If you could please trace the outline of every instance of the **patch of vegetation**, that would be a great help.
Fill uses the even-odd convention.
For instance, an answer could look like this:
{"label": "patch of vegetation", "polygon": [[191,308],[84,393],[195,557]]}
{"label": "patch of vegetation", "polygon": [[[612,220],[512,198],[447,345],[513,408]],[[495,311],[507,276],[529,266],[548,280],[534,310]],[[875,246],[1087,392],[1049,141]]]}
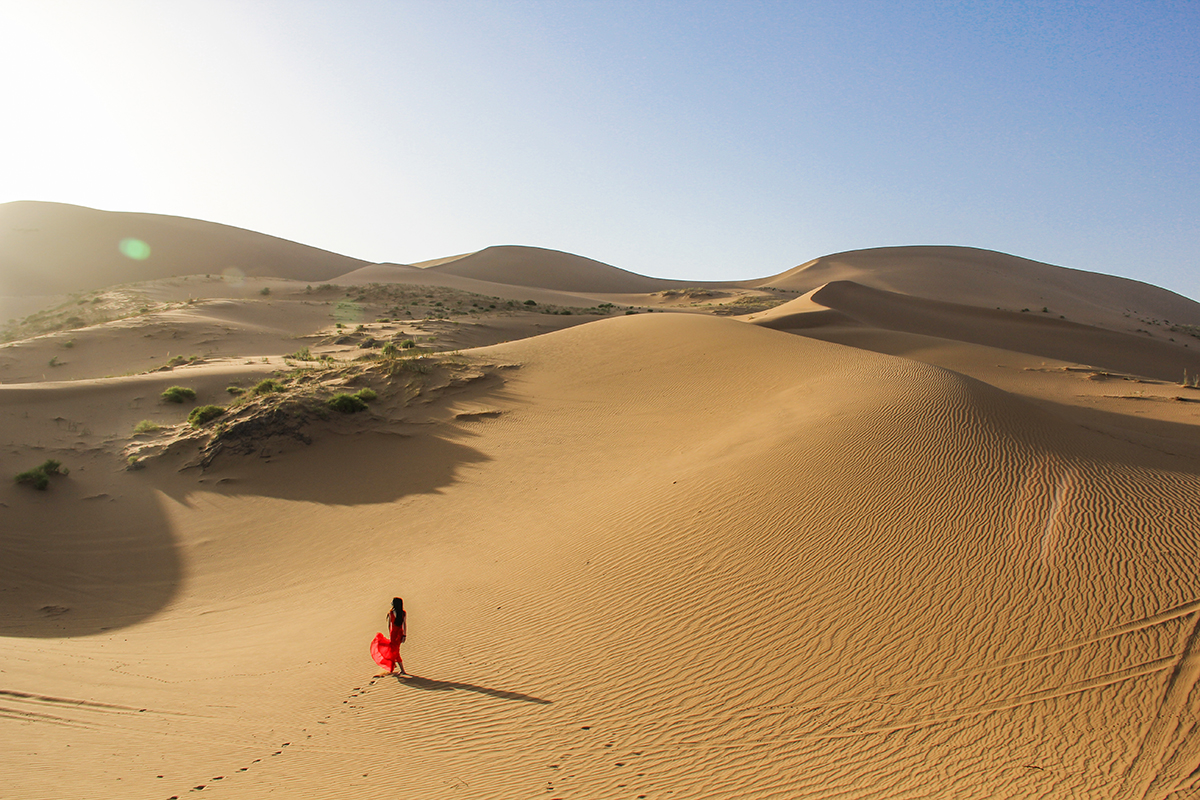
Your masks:
{"label": "patch of vegetation", "polygon": [[74,298],[56,306],[38,311],[19,320],[11,320],[0,332],[0,341],[14,341],[56,331],[71,330],[100,324],[141,314],[170,308],[173,304],[159,303],[150,303],[145,295],[128,289],[115,289]]}
{"label": "patch of vegetation", "polygon": [[269,287],[263,287],[259,292],[260,295],[265,296],[269,296],[271,292]]}
{"label": "patch of vegetation", "polygon": [[36,467],[17,474],[15,478],[16,483],[29,484],[39,491],[48,488],[50,475],[67,475],[69,471],[61,465],[60,461],[49,459],[42,464]]}
{"label": "patch of vegetation", "polygon": [[377,393],[372,389],[368,387],[365,387],[354,394],[354,395],[365,402],[371,402],[377,399]]}
{"label": "patch of vegetation", "polygon": [[314,356],[311,352],[309,347],[306,346],[295,352],[287,355],[286,354],[285,358],[302,361],[317,361],[321,360],[319,356]]}
{"label": "patch of vegetation", "polygon": [[339,393],[330,398],[326,403],[330,408],[341,413],[354,413],[366,410],[367,406],[366,402],[358,396],[344,393]]}
{"label": "patch of vegetation", "polygon": [[661,296],[668,299],[680,297],[691,299],[713,298],[723,296],[719,292],[699,287],[688,287],[680,289],[668,289],[657,293]]}
{"label": "patch of vegetation", "polygon": [[232,385],[226,387],[226,392],[233,396],[239,396],[243,394],[245,390],[241,387]]}
{"label": "patch of vegetation", "polygon": [[194,408],[189,415],[187,420],[190,425],[195,428],[199,428],[210,421],[226,413],[226,409],[220,406],[212,405],[206,405]]}
{"label": "patch of vegetation", "polygon": [[134,429],[134,434],[137,435],[153,433],[158,431],[162,428],[158,424],[148,419],[144,419],[137,424]]}
{"label": "patch of vegetation", "polygon": [[273,379],[266,379],[258,383],[250,392],[256,396],[284,391],[284,385]]}
{"label": "patch of vegetation", "polygon": [[187,387],[177,386],[172,386],[165,390],[160,397],[166,402],[179,403],[194,400],[196,396],[195,390]]}
{"label": "patch of vegetation", "polygon": [[1196,338],[1200,338],[1200,325],[1178,324],[1172,324],[1169,329],[1172,332],[1177,332],[1186,334]]}

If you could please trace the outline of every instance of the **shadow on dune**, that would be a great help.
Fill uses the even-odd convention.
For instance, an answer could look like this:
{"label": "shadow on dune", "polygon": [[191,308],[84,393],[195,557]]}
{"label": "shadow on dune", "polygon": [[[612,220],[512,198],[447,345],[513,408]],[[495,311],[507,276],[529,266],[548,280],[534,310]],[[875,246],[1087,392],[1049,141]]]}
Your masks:
{"label": "shadow on dune", "polygon": [[552,704],[553,701],[517,692],[497,689],[459,682],[441,681],[415,675],[407,678],[401,678],[397,675],[397,680],[404,685],[427,691],[454,691],[458,690],[473,692],[500,699],[538,704]]}
{"label": "shadow on dune", "polygon": [[73,476],[57,479],[45,493],[14,486],[3,491],[3,522],[0,526],[0,637],[57,638],[97,634],[137,624],[159,612],[173,600],[182,584],[184,571],[180,552],[169,522],[151,489],[123,479],[103,493]]}
{"label": "shadow on dune", "polygon": [[490,459],[475,449],[440,436],[366,432],[347,435],[323,433],[309,445],[294,441],[273,440],[256,453],[218,457],[207,470],[187,469],[182,475],[196,478],[166,489],[181,503],[198,488],[232,496],[256,496],[343,506],[388,503],[413,494],[432,494],[454,483],[462,466],[485,462]]}
{"label": "shadow on dune", "polygon": [[[1068,405],[1042,399],[1033,402],[1053,414],[1075,423],[1085,430],[1106,437],[1122,449],[1121,462],[1144,468],[1166,470],[1200,476],[1200,430],[1197,426],[1139,416],[1138,412],[1153,404],[1173,402],[1168,400],[1150,399],[1131,394],[1126,401],[1129,405],[1129,413],[1125,414],[1083,406]],[[1200,392],[1195,400],[1174,401],[1193,403],[1192,408],[1200,408]]]}

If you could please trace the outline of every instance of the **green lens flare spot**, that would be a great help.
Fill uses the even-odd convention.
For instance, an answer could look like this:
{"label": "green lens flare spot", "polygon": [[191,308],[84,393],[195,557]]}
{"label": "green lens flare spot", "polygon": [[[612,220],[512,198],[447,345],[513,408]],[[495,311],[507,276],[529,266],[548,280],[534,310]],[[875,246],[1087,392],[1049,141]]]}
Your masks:
{"label": "green lens flare spot", "polygon": [[127,238],[120,241],[119,246],[120,252],[127,257],[134,260],[145,260],[150,256],[151,250],[150,246],[144,241],[134,238]]}

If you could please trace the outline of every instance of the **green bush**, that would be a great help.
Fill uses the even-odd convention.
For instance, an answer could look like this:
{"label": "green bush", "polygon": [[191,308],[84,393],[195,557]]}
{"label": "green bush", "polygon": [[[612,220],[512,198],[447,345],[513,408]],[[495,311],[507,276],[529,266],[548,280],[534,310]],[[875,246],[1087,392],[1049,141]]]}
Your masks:
{"label": "green bush", "polygon": [[160,430],[160,426],[152,421],[147,419],[144,419],[137,424],[134,429],[134,434],[143,434],[152,433]]}
{"label": "green bush", "polygon": [[395,357],[399,351],[396,345],[392,341],[384,344],[382,351],[382,355],[388,358]]}
{"label": "green bush", "polygon": [[355,393],[354,396],[365,402],[371,402],[378,398],[375,391],[368,387],[364,387],[364,388]]}
{"label": "green bush", "polygon": [[265,379],[256,385],[252,390],[252,394],[256,395],[261,395],[283,391],[283,385],[272,379]]}
{"label": "green bush", "polygon": [[69,471],[61,466],[61,462],[53,459],[49,459],[42,464],[32,469],[20,473],[15,476],[16,482],[31,484],[36,490],[45,490],[49,484],[49,475],[66,475]]}
{"label": "green bush", "polygon": [[234,396],[238,396],[244,393],[244,388],[233,385],[231,385],[226,387],[226,392]]}
{"label": "green bush", "polygon": [[225,410],[223,407],[214,405],[205,405],[193,409],[188,417],[188,423],[193,427],[198,428],[210,421],[224,414]]}
{"label": "green bush", "polygon": [[180,403],[187,401],[194,400],[196,396],[196,391],[188,387],[172,386],[165,390],[161,396],[163,400],[167,402]]}
{"label": "green bush", "polygon": [[354,413],[366,410],[367,406],[363,399],[357,396],[343,393],[340,393],[328,399],[327,404],[331,409],[344,413]]}
{"label": "green bush", "polygon": [[306,346],[291,354],[286,355],[285,358],[304,361],[312,361],[319,360],[318,357],[312,355],[310,348]]}

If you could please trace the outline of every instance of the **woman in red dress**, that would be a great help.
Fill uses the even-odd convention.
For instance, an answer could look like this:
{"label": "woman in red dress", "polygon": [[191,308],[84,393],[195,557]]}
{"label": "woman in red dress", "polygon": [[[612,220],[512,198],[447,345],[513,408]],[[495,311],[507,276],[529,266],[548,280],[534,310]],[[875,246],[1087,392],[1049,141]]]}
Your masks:
{"label": "woman in red dress", "polygon": [[387,616],[389,634],[378,633],[371,644],[371,653],[373,658],[386,672],[377,673],[377,677],[394,673],[398,665],[400,675],[405,676],[410,675],[404,669],[403,663],[399,653],[399,648],[406,638],[406,615],[401,598],[397,597],[392,600],[392,607]]}

